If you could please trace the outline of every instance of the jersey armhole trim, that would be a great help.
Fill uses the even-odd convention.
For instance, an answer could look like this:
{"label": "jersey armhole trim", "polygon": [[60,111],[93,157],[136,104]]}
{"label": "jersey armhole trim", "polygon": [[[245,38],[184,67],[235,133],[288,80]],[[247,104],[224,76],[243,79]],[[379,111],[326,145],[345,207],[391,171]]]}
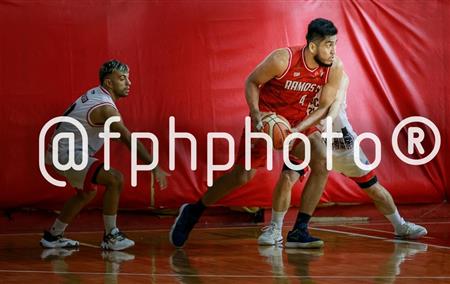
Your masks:
{"label": "jersey armhole trim", "polygon": [[290,48],[288,47],[287,49],[289,53],[289,61],[288,65],[286,69],[281,76],[278,76],[274,78],[278,80],[282,79],[286,74],[287,74],[291,67],[292,57],[292,52]]}
{"label": "jersey armhole trim", "polygon": [[102,106],[109,105],[117,109],[113,104],[108,102],[104,102],[93,106],[89,109],[86,115],[86,120],[90,126],[95,127],[101,127],[104,125],[102,124],[97,124],[92,122],[90,118],[90,116],[91,112],[95,110],[97,108]]}

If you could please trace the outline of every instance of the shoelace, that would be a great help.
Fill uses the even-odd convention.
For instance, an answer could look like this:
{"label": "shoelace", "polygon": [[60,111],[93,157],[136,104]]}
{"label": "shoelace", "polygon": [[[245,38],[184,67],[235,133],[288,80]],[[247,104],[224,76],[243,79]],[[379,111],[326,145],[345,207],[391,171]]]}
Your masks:
{"label": "shoelace", "polygon": [[293,232],[294,235],[297,235],[301,237],[309,237],[309,233],[307,229],[302,229],[296,228]]}
{"label": "shoelace", "polygon": [[57,241],[57,242],[61,243],[68,242],[71,244],[77,243],[75,241],[65,238],[62,236],[58,236]]}
{"label": "shoelace", "polygon": [[273,230],[271,231],[276,230],[276,225],[273,223],[271,223],[271,224],[262,228],[261,231],[265,232],[268,231]]}
{"label": "shoelace", "polygon": [[126,235],[123,233],[119,231],[116,234],[112,235],[112,237],[119,241],[122,240],[126,239]]}
{"label": "shoelace", "polygon": [[54,237],[58,240],[63,239],[63,234],[59,234],[61,235],[53,236]]}
{"label": "shoelace", "polygon": [[409,227],[408,222],[403,223],[400,227],[395,230],[395,233],[399,235],[408,234],[410,229],[410,225]]}
{"label": "shoelace", "polygon": [[67,241],[69,239],[65,239],[63,235],[64,234],[61,234],[53,237],[57,238],[56,239],[56,241],[61,242]]}
{"label": "shoelace", "polygon": [[406,223],[402,226],[406,227],[406,229],[404,233],[406,234],[410,234],[411,233],[415,231],[413,230],[415,230],[417,226],[413,223],[408,222],[404,222]]}
{"label": "shoelace", "polygon": [[126,239],[126,235],[120,231],[118,231],[113,234],[110,233],[105,237],[107,241],[114,239],[118,241],[120,241]]}

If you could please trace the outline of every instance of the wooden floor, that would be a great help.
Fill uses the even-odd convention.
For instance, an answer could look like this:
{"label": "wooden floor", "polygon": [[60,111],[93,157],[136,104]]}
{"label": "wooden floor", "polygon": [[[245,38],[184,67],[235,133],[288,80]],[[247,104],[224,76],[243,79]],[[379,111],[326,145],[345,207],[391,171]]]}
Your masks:
{"label": "wooden floor", "polygon": [[[128,231],[128,236],[136,241],[136,246],[124,252],[104,252],[98,247],[103,232],[70,232],[67,236],[79,240],[83,245],[77,250],[54,249],[44,250],[38,246],[40,233],[0,234],[0,283],[202,283],[369,283],[450,283],[450,240],[449,220],[422,223],[429,229],[429,235],[420,242],[401,242],[393,239],[389,224],[380,222],[376,223],[360,223],[340,225],[328,224],[313,224],[311,232],[325,241],[325,247],[320,250],[289,249],[280,247],[261,247],[256,244],[256,239],[260,232],[260,227],[254,226],[218,228],[196,228],[184,249],[173,249],[168,240],[168,229]],[[290,228],[285,227],[284,236]]]}

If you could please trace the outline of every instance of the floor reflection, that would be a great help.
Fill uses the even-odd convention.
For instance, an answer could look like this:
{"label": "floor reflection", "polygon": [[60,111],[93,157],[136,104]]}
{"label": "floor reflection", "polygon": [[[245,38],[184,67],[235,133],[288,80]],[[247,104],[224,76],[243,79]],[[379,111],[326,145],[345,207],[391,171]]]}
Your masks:
{"label": "floor reflection", "polygon": [[176,249],[169,258],[171,270],[176,274],[175,278],[177,279],[179,283],[188,284],[192,284],[203,283],[198,275],[198,270],[192,267],[189,260],[187,253],[182,249]]}

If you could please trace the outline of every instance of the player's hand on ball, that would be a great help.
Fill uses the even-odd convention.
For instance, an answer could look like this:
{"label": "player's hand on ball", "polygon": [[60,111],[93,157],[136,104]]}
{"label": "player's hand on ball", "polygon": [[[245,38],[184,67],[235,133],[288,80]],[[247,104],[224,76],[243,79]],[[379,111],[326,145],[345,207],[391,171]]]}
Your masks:
{"label": "player's hand on ball", "polygon": [[293,133],[300,132],[301,126],[301,121],[300,123],[295,126],[296,127],[291,128],[291,133]]}
{"label": "player's hand on ball", "polygon": [[167,176],[170,176],[170,174],[166,172],[159,167],[157,166],[153,171],[154,176],[156,180],[160,186],[161,189],[165,189],[167,186]]}
{"label": "player's hand on ball", "polygon": [[262,131],[263,123],[262,125],[261,116],[262,116],[260,111],[258,110],[253,110],[255,111],[251,111],[250,115],[252,120],[252,125],[253,125],[255,130],[258,131]]}

